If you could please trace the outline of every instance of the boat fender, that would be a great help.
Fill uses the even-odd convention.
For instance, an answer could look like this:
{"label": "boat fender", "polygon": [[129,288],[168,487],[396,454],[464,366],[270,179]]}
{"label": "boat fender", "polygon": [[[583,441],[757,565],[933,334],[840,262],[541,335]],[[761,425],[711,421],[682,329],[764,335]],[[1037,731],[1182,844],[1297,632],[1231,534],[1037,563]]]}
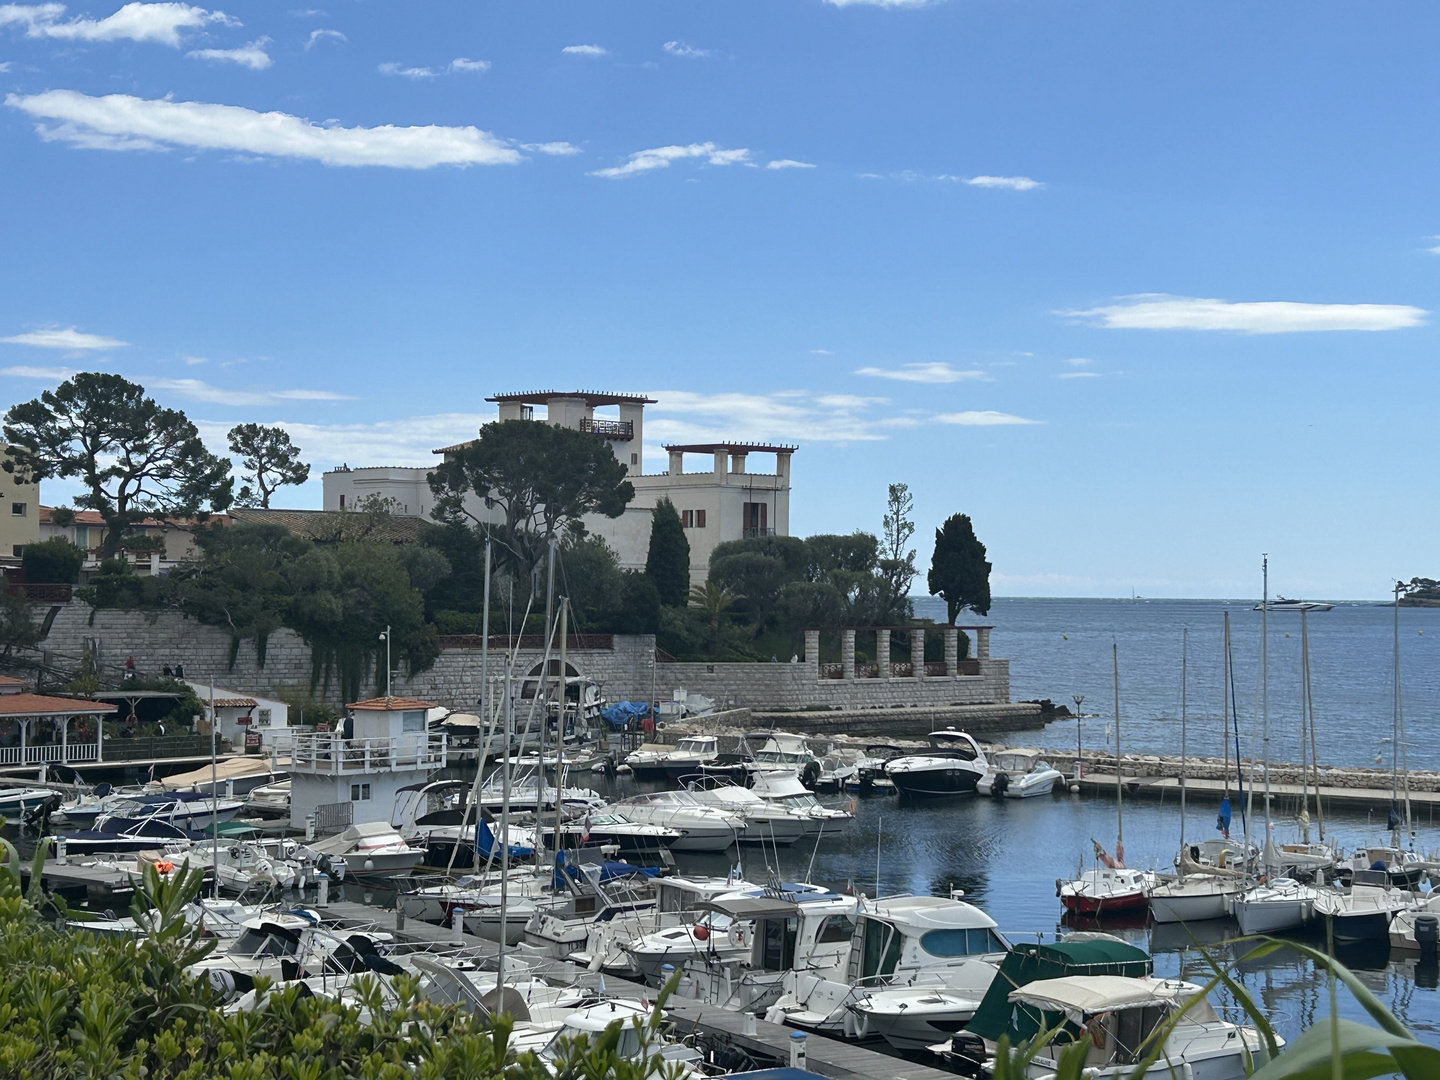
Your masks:
{"label": "boat fender", "polygon": [[749,944],[748,939],[747,926],[742,923],[738,923],[729,930],[728,936],[731,942],[736,948],[741,949],[747,948]]}
{"label": "boat fender", "polygon": [[708,940],[710,933],[709,928],[704,925],[696,925],[693,930],[693,936],[696,941],[701,942]]}

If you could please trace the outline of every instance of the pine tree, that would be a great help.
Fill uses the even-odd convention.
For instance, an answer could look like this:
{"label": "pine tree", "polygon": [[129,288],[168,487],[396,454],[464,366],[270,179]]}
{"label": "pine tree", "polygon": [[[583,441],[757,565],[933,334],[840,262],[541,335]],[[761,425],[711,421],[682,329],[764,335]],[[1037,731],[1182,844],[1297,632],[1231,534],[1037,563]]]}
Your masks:
{"label": "pine tree", "polygon": [[667,606],[685,606],[690,590],[690,549],[679,515],[669,499],[661,499],[652,512],[652,527],[645,572],[655,585],[662,603]]}
{"label": "pine tree", "polygon": [[986,560],[986,547],[976,538],[969,515],[957,514],[947,519],[942,527],[936,530],[935,546],[927,581],[929,592],[945,599],[947,607],[947,621],[953,625],[961,610],[967,606],[981,616],[987,615],[991,600],[989,578],[992,564]]}

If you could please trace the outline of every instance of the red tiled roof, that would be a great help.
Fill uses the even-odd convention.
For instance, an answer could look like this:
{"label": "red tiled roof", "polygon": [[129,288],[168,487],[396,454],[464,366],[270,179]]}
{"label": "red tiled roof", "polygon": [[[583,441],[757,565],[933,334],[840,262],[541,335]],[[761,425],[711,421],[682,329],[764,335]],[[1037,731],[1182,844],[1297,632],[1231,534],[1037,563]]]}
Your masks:
{"label": "red tiled roof", "polygon": [[0,675],[0,686],[22,686],[26,685],[24,680],[12,677]]}
{"label": "red tiled roof", "polygon": [[425,709],[438,707],[435,703],[404,697],[387,696],[348,704],[347,709],[355,709],[379,711],[387,711]]}
{"label": "red tiled roof", "polygon": [[26,693],[0,695],[0,717],[62,716],[110,714],[119,710],[117,705],[81,699],[56,697]]}
{"label": "red tiled roof", "polygon": [[213,703],[216,708],[253,708],[258,707],[258,703],[255,699],[240,697],[242,698],[217,698]]}

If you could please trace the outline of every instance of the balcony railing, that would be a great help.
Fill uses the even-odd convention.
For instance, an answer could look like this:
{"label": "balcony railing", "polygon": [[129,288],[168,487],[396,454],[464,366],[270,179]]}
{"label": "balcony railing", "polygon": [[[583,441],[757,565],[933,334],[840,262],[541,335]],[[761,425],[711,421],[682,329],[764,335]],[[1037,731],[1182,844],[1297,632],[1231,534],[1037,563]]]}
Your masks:
{"label": "balcony railing", "polygon": [[33,745],[22,748],[18,746],[0,747],[0,766],[16,766],[59,763],[64,764],[97,761],[97,745],[92,743],[70,743],[63,747],[58,744]]}
{"label": "balcony railing", "polygon": [[291,771],[311,774],[346,775],[376,772],[407,771],[442,768],[446,766],[447,748],[445,735],[416,733],[388,739],[344,739],[334,732],[295,735],[291,754]]}
{"label": "balcony railing", "polygon": [[742,528],[742,537],[747,538],[765,537],[778,535],[777,530],[772,528],[752,527]]}
{"label": "balcony railing", "polygon": [[580,431],[598,435],[612,440],[627,441],[634,439],[633,421],[625,421],[585,418],[581,418],[580,423]]}

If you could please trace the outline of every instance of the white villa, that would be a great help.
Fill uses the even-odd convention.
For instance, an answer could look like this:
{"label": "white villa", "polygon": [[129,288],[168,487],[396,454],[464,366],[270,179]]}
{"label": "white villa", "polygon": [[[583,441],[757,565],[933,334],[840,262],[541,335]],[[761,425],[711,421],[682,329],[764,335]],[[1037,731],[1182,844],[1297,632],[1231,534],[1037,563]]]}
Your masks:
{"label": "white villa", "polygon": [[[586,391],[543,391],[497,395],[486,400],[498,404],[499,419],[544,422],[588,432],[605,441],[628,470],[636,496],[619,519],[589,515],[583,523],[590,532],[605,538],[626,569],[643,569],[648,551],[651,510],[667,496],[678,511],[690,542],[692,582],[704,582],[716,544],[748,536],[789,534],[790,470],[795,446],[724,442],[697,444],[662,444],[668,452],[667,472],[644,474],[644,407],[655,402],[645,396]],[[389,466],[341,467],[323,475],[323,507],[330,512],[352,509],[372,495],[394,499],[397,514],[429,518],[434,502],[426,468]],[[750,455],[774,455],[774,472],[753,472],[749,466]],[[469,510],[482,519],[500,520],[498,512],[486,511],[477,496]],[[708,468],[686,472],[686,455],[708,457]],[[464,444],[434,450],[436,455],[454,455]]]}
{"label": "white villa", "polygon": [[244,746],[247,736],[259,736],[259,749],[267,751],[272,747],[288,753],[293,732],[289,724],[289,705],[285,702],[185,679],[209,712],[213,697],[214,715],[218,724],[217,733],[237,747]]}

